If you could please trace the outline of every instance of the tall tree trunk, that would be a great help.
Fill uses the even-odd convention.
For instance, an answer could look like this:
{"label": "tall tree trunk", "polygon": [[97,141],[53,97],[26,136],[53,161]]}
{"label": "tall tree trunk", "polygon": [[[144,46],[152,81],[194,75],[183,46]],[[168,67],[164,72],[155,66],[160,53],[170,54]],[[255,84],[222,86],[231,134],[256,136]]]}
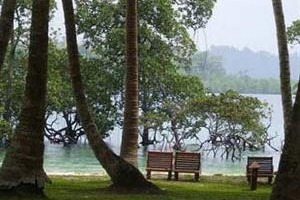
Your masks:
{"label": "tall tree trunk", "polygon": [[126,3],[126,62],[127,68],[126,72],[125,89],[125,97],[124,118],[124,122],[122,140],[120,156],[137,167],[138,134],[138,77],[138,42],[137,33],[138,35],[137,26],[137,0],[127,0]]}
{"label": "tall tree trunk", "polygon": [[270,200],[293,200],[300,199],[300,193],[299,189],[300,181],[300,153],[299,144],[300,118],[299,113],[300,107],[300,92],[298,87],[297,98],[293,109],[292,105],[291,88],[290,78],[289,55],[287,42],[286,29],[284,19],[283,9],[281,0],[272,0],[277,31],[278,49],[280,61],[280,73],[281,87],[282,101],[284,117],[284,122],[285,142],[279,164],[278,174],[277,174],[273,188]]}
{"label": "tall tree trunk", "polygon": [[0,23],[0,71],[1,71],[7,49],[8,44],[13,25],[14,16],[14,12],[16,7],[16,0],[3,0],[1,12]]}
{"label": "tall tree trunk", "polygon": [[283,111],[284,121],[284,127],[285,135],[288,134],[288,128],[291,122],[292,105],[291,84],[290,75],[290,71],[289,54],[287,40],[286,29],[284,17],[282,4],[281,0],[272,0],[275,20],[277,33],[277,37],[278,49],[280,65],[280,73],[281,91]]}
{"label": "tall tree trunk", "polygon": [[75,24],[74,11],[72,0],[62,0],[64,12],[65,20],[67,43],[67,47],[70,69],[70,73],[74,95],[75,95],[76,105],[82,124],[92,149],[96,157],[111,178],[113,184],[112,186],[117,188],[133,190],[139,190],[156,192],[160,189],[150,182],[147,181],[137,168],[115,154],[107,145],[103,140],[101,134],[99,133],[96,125],[89,110],[84,90],[80,69],[79,53],[77,44]]}
{"label": "tall tree trunk", "polygon": [[10,147],[7,151],[0,172],[0,188],[6,190],[21,187],[25,185],[40,192],[42,192],[43,187],[48,178],[43,168],[43,161],[44,145],[43,140],[45,120],[47,81],[47,62],[48,40],[49,0],[34,0],[32,8],[32,19],[29,51],[28,70],[26,78],[25,94],[20,115],[20,122],[16,128],[16,132],[12,140]]}
{"label": "tall tree trunk", "polygon": [[289,135],[286,136],[282,154],[281,157],[278,171],[273,188],[270,200],[296,200],[300,199],[300,189],[299,191],[300,182],[300,134],[299,136],[300,130],[300,79],[298,83],[298,88],[294,105],[292,113],[291,123],[290,128]]}
{"label": "tall tree trunk", "polygon": [[4,108],[3,119],[8,122],[11,126],[12,128],[12,120],[11,122],[12,114],[12,110],[11,108],[13,88],[13,73],[15,62],[15,55],[16,51],[17,43],[14,38],[14,33],[12,33],[11,38],[11,44],[8,57],[8,63],[7,61],[8,67],[8,75],[6,93],[6,98]]}

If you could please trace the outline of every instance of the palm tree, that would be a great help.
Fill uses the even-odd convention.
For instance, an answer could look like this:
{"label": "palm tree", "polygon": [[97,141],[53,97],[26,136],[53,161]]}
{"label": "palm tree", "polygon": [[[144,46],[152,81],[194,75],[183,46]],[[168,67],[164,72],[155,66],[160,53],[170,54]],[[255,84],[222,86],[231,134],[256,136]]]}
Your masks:
{"label": "palm tree", "polygon": [[114,153],[106,144],[103,140],[101,135],[98,131],[97,127],[89,110],[84,90],[80,69],[79,51],[78,50],[76,35],[74,11],[72,0],[62,0],[63,4],[66,31],[67,45],[68,57],[70,69],[70,73],[74,95],[75,95],[76,105],[82,124],[87,136],[90,145],[96,157],[111,178],[113,183],[112,187],[120,188],[123,189],[149,191],[155,192],[159,191],[159,188],[150,182],[147,181],[138,169]]}
{"label": "palm tree", "polygon": [[270,200],[287,200],[300,199],[300,193],[299,189],[300,181],[300,134],[300,86],[300,80],[299,83],[295,103],[293,108],[292,104],[291,89],[290,76],[289,55],[287,41],[286,30],[283,11],[282,4],[281,0],[272,0],[277,32],[278,49],[280,61],[280,71],[281,89],[283,110],[284,116],[284,120],[285,142],[280,160],[279,166],[278,173],[276,177],[271,196]]}
{"label": "palm tree", "polygon": [[29,188],[33,188],[34,190],[42,193],[44,184],[48,179],[48,178],[43,168],[44,138],[45,115],[46,105],[47,81],[48,39],[49,2],[49,0],[33,0],[32,11],[32,21],[30,33],[30,40],[28,64],[28,70],[26,78],[25,93],[20,116],[20,121],[16,128],[16,130],[10,146],[6,153],[0,172],[0,188],[3,189],[22,188],[21,186],[25,185]]}
{"label": "palm tree", "polygon": [[275,20],[277,32],[277,36],[278,50],[280,62],[280,74],[281,88],[282,102],[284,117],[284,128],[286,135],[288,131],[288,127],[291,122],[292,103],[291,88],[290,71],[289,54],[287,40],[286,29],[284,17],[281,0],[272,0]]}
{"label": "palm tree", "polygon": [[0,71],[1,71],[5,56],[9,40],[12,30],[14,17],[14,13],[16,6],[16,0],[3,0],[1,11],[0,24]]}
{"label": "palm tree", "polygon": [[139,109],[138,100],[138,42],[137,33],[138,35],[137,26],[137,0],[127,0],[126,3],[126,67],[127,65],[125,84],[125,96],[124,119],[124,123],[121,148],[120,156],[137,167],[138,134],[138,107]]}

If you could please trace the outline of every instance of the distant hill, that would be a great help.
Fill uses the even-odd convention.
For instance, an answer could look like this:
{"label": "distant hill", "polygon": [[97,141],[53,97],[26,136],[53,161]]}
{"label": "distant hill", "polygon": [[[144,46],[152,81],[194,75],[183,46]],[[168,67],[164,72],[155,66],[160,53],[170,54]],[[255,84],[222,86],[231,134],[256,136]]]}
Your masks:
{"label": "distant hill", "polygon": [[[279,78],[279,66],[278,56],[274,55],[267,52],[259,51],[261,52],[255,52],[248,48],[241,49],[241,50],[233,47],[225,46],[211,46],[210,53],[212,55],[221,57],[223,62],[222,63],[227,73],[232,74],[246,74],[254,78]],[[291,72],[291,76],[293,80],[298,80],[300,71],[300,54],[293,54],[290,56]]]}

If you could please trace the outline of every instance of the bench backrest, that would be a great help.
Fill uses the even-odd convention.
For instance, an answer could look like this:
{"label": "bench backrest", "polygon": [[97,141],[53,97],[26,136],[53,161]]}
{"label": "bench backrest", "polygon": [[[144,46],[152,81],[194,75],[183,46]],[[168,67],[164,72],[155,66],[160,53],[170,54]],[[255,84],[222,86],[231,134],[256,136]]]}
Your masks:
{"label": "bench backrest", "polygon": [[195,171],[199,170],[200,172],[201,167],[200,158],[201,160],[201,155],[200,153],[184,152],[176,152],[175,157],[175,170],[191,171]]}
{"label": "bench backrest", "polygon": [[173,156],[173,152],[164,152],[148,151],[147,164],[147,168],[154,168],[161,169],[172,170]]}
{"label": "bench backrest", "polygon": [[249,168],[252,163],[252,162],[256,161],[260,166],[260,168],[258,170],[258,175],[261,174],[273,174],[273,157],[248,157],[247,162],[247,174],[249,174],[251,173],[251,169]]}

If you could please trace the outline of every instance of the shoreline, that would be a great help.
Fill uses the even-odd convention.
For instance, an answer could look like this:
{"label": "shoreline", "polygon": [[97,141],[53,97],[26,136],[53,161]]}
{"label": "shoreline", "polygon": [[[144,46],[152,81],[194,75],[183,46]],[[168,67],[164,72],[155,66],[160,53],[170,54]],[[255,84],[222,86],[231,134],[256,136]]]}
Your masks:
{"label": "shoreline", "polygon": [[[81,176],[84,177],[109,177],[108,174],[104,173],[72,173],[74,172],[66,173],[48,173],[46,172],[48,176],[60,176],[64,177],[68,176],[73,177],[71,176],[76,177],[76,176],[81,177]],[[203,173],[199,175],[201,176],[214,177],[234,177],[245,176],[245,174],[215,174]],[[151,174],[155,176],[162,176],[166,175],[166,173],[152,172]],[[146,175],[147,174],[142,172],[142,173],[145,177]],[[181,173],[184,174],[186,173]]]}

